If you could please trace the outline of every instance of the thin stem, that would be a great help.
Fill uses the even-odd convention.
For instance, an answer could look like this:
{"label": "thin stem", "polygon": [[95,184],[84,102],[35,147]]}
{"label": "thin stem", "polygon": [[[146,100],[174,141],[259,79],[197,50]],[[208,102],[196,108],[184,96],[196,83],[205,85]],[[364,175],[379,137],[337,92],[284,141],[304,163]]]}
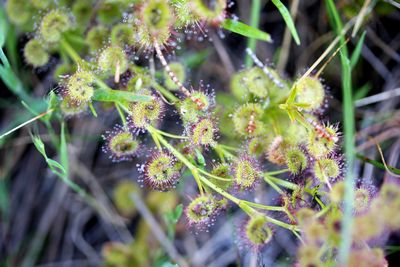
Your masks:
{"label": "thin stem", "polygon": [[185,165],[188,167],[192,174],[198,186],[200,193],[200,194],[204,194],[204,190],[201,183],[199,173],[197,167],[194,165],[188,160],[168,142],[159,134],[157,129],[148,124],[147,129],[152,136],[156,136],[154,137],[162,144],[177,158]]}
{"label": "thin stem", "polygon": [[226,156],[230,158],[235,158],[237,157],[228,151],[226,149],[223,145],[217,144],[218,145],[214,146],[214,150],[216,150],[216,151],[221,153]]}
{"label": "thin stem", "polygon": [[154,142],[159,150],[162,151],[162,148],[160,142],[158,138],[158,135],[154,134],[151,132],[150,133],[150,134]]}
{"label": "thin stem", "polygon": [[299,231],[298,227],[295,226],[297,225],[293,225],[285,223],[281,221],[280,221],[268,216],[266,216],[267,220],[272,223],[287,229],[294,231]]}
{"label": "thin stem", "polygon": [[199,172],[204,174],[205,175],[218,180],[225,181],[232,181],[232,179],[219,177],[220,176],[216,176],[207,172],[208,171],[201,170],[203,169],[198,168],[198,170]]}
{"label": "thin stem", "polygon": [[265,175],[264,177],[264,181],[266,182],[280,194],[284,194],[283,190],[272,181],[268,175]]}
{"label": "thin stem", "polygon": [[331,205],[327,205],[329,206],[326,206],[316,214],[317,219],[318,218],[323,216],[324,215],[330,210],[332,206]]}
{"label": "thin stem", "polygon": [[291,170],[287,169],[284,169],[275,171],[267,172],[263,173],[266,175],[272,176],[270,175],[275,175],[289,172]]}
{"label": "thin stem", "polygon": [[127,124],[126,118],[124,113],[123,112],[123,111],[118,102],[115,102],[115,106],[118,112],[122,122],[125,127]]}
{"label": "thin stem", "polygon": [[268,174],[264,176],[266,176],[272,181],[276,184],[277,184],[283,187],[293,190],[297,190],[299,187],[298,185],[285,180],[280,179],[269,175]]}
{"label": "thin stem", "polygon": [[169,91],[158,83],[154,81],[153,83],[152,81],[152,86],[158,91],[165,97],[170,101],[173,103],[179,102],[180,101],[179,98],[174,95]]}
{"label": "thin stem", "polygon": [[96,111],[94,107],[92,102],[89,102],[88,105],[94,117],[97,117],[98,116]]}
{"label": "thin stem", "polygon": [[302,238],[298,232],[294,231],[291,232],[300,240],[303,245],[305,245],[305,242]]}
{"label": "thin stem", "polygon": [[79,55],[67,41],[63,38],[60,41],[60,45],[61,47],[69,56],[75,63],[82,63],[83,61]]}
{"label": "thin stem", "polygon": [[220,147],[226,149],[226,150],[230,150],[235,152],[239,149],[238,148],[232,147],[227,145],[219,144]]}
{"label": "thin stem", "polygon": [[277,211],[286,212],[285,208],[280,206],[269,206],[261,204],[248,201],[243,201],[248,205],[257,208],[272,211]]}
{"label": "thin stem", "polygon": [[39,119],[52,112],[53,112],[53,109],[50,109],[45,112],[40,114],[25,122],[19,125],[8,131],[0,136],[0,140],[1,139],[17,130]]}
{"label": "thin stem", "polygon": [[[258,28],[260,16],[261,2],[261,0],[253,0],[251,5],[250,24],[253,28]],[[248,38],[247,47],[249,47],[252,51],[256,51],[256,46],[257,40],[253,38]],[[250,67],[252,63],[252,58],[248,55],[247,54],[245,61],[245,65],[246,67]]]}
{"label": "thin stem", "polygon": [[316,196],[314,197],[315,199],[322,209],[324,209],[326,207],[324,203]]}
{"label": "thin stem", "polygon": [[[237,198],[215,185],[205,177],[199,174],[199,172],[206,172],[199,169],[189,161],[160,135],[155,128],[148,124],[147,129],[150,133],[156,139],[165,147],[176,157],[189,168],[199,188],[200,193],[204,195],[204,189],[202,183],[210,188],[214,191],[238,205],[240,208],[250,216],[255,216],[261,214],[245,202],[248,202]],[[294,231],[298,230],[295,225],[291,225],[275,219],[265,215],[264,215],[269,222],[290,230]],[[210,176],[211,174],[206,173]]]}
{"label": "thin stem", "polygon": [[158,129],[156,129],[157,132],[162,135],[168,137],[176,139],[182,139],[186,140],[189,138],[186,136],[182,136],[176,135],[162,131]]}

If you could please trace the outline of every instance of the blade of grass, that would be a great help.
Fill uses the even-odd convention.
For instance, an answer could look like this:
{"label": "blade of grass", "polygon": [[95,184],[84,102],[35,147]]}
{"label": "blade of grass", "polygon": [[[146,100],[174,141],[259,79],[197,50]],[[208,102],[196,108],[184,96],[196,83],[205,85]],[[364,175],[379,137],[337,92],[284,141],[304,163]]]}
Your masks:
{"label": "blade of grass", "polygon": [[387,165],[386,164],[387,168],[386,170],[385,164],[382,163],[375,160],[369,158],[365,156],[360,154],[356,154],[356,157],[361,160],[370,164],[378,168],[386,171],[388,169],[392,172],[397,175],[400,175],[400,169],[398,169],[394,167]]}
{"label": "blade of grass", "polygon": [[[261,4],[261,0],[253,0],[252,3],[251,7],[250,24],[251,27],[258,28],[259,24],[260,14]],[[249,48],[256,53],[256,48],[257,40],[254,38],[248,38],[247,45],[248,49]],[[250,67],[252,65],[252,61],[251,57],[247,54],[245,61],[245,65],[246,67]]]}
{"label": "blade of grass", "polygon": [[372,88],[372,85],[369,83],[367,83],[365,84],[356,90],[355,90],[353,98],[355,101],[355,105],[357,108],[357,101],[361,99],[366,97]]}
{"label": "blade of grass", "polygon": [[13,128],[1,135],[0,136],[0,140],[7,136],[8,135],[21,128],[29,124],[30,123],[35,121],[39,119],[52,112],[53,112],[52,108],[51,110],[49,110],[36,116],[29,120]]}
{"label": "blade of grass", "polygon": [[294,39],[297,45],[300,45],[300,39],[299,37],[293,21],[289,12],[285,5],[279,0],[272,0],[273,4],[277,7],[282,16]]}
{"label": "blade of grass", "polygon": [[364,18],[365,18],[367,11],[368,6],[371,2],[371,0],[365,0],[363,5],[360,11],[359,10],[359,15],[357,17],[356,22],[353,29],[352,35],[353,39],[356,35],[359,29],[360,28]]}
{"label": "blade of grass", "polygon": [[361,36],[359,40],[356,45],[355,49],[352,54],[351,57],[350,62],[352,70],[353,69],[357,63],[359,59],[361,54],[362,46],[363,46],[366,34],[366,31],[364,31]]}
{"label": "blade of grass", "polygon": [[[352,91],[351,68],[350,61],[348,57],[348,50],[346,44],[340,52],[340,57],[342,69],[342,81],[343,103],[344,144],[344,149],[348,168],[345,179],[344,213],[342,221],[341,241],[339,249],[338,260],[340,266],[347,266],[349,258],[352,241],[351,233],[353,224],[354,186],[354,179],[353,168],[355,152],[354,136],[355,130],[354,107],[353,109]],[[341,33],[343,28],[343,24],[333,1],[334,0],[326,0],[328,13],[331,17],[331,23],[337,35]],[[345,39],[342,35],[340,39],[341,44],[345,43]]]}
{"label": "blade of grass", "polygon": [[69,163],[68,156],[66,139],[65,132],[65,124],[63,121],[61,125],[60,144],[59,153],[60,157],[60,161],[65,171],[65,176],[68,177],[69,175]]}
{"label": "blade of grass", "polygon": [[226,19],[221,23],[221,27],[232,32],[239,34],[243,36],[260,40],[268,42],[271,42],[272,40],[269,34],[258,29],[250,26],[242,22],[230,19]]}

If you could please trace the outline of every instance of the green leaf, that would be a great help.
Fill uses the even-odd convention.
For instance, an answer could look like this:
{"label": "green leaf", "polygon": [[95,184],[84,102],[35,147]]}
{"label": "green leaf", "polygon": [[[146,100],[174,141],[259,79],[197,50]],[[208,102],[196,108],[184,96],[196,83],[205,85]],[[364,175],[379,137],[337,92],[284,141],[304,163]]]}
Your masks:
{"label": "green leaf", "polygon": [[61,163],[49,158],[46,153],[44,144],[40,137],[38,136],[31,135],[31,138],[35,146],[44,158],[48,166],[52,172],[56,175],[69,187],[77,193],[86,200],[88,204],[96,208],[97,206],[96,201],[91,196],[86,193],[86,191],[68,177],[68,170],[69,166],[68,159],[67,149],[65,137],[65,127],[63,122],[61,130],[59,151],[60,155]]}
{"label": "green leaf", "polygon": [[357,43],[357,44],[353,53],[351,56],[350,63],[352,69],[354,68],[358,61],[360,57],[362,49],[363,44],[365,39],[366,33],[366,31],[364,31],[361,37]]}
{"label": "green leaf", "polygon": [[[47,104],[47,110],[53,110],[53,111],[57,109],[59,105],[58,98],[54,91],[50,91],[50,92],[48,95],[46,100]],[[49,122],[52,116],[53,112],[50,112],[50,113],[43,117],[43,121],[48,122]]]}
{"label": "green leaf", "polygon": [[173,218],[175,222],[176,224],[182,215],[183,211],[183,204],[179,204],[175,209],[174,214],[174,218]]}
{"label": "green leaf", "polygon": [[38,151],[39,151],[41,155],[42,154],[45,159],[47,159],[47,154],[45,152],[44,144],[40,138],[41,137],[36,136],[32,136],[32,139],[33,143]]}
{"label": "green leaf", "polygon": [[200,165],[204,166],[206,165],[204,156],[202,154],[198,149],[195,149],[196,155],[197,160]]}
{"label": "green leaf", "polygon": [[273,4],[277,7],[283,18],[293,37],[297,45],[300,45],[300,39],[299,37],[293,21],[290,14],[288,10],[283,3],[279,0],[272,0]]}
{"label": "green leaf", "polygon": [[151,96],[141,95],[137,95],[131,92],[125,91],[115,90],[100,88],[94,91],[93,100],[105,102],[121,102],[125,101],[132,102],[144,102],[149,101],[153,98]]}
{"label": "green leaf", "polygon": [[354,96],[354,100],[358,100],[363,98],[366,97],[372,88],[372,85],[370,83],[366,83],[361,87],[356,90],[355,91]]}
{"label": "green leaf", "polygon": [[48,158],[46,161],[48,164],[51,170],[56,173],[60,173],[56,171],[58,170],[56,169],[60,170],[62,175],[65,175],[66,173],[66,171],[62,165],[58,162],[52,159]]}
{"label": "green leaf", "polygon": [[286,102],[286,104],[290,104],[294,103],[297,93],[297,87],[295,84],[290,92]]}
{"label": "green leaf", "polygon": [[272,42],[272,40],[269,34],[260,30],[256,28],[254,28],[242,22],[230,19],[226,19],[221,23],[221,27],[232,32],[251,38],[253,38],[264,41],[268,42]]}
{"label": "green leaf", "polygon": [[384,254],[389,255],[400,251],[400,246],[385,246],[385,250],[388,252]]}
{"label": "green leaf", "polygon": [[31,137],[34,145],[35,145],[36,148],[41,154],[43,156],[51,171],[57,175],[61,176],[63,177],[66,173],[66,171],[62,165],[56,161],[52,159],[48,158],[47,153],[46,155],[45,147],[43,142],[39,136],[34,136],[32,135]]}
{"label": "green leaf", "polygon": [[60,142],[60,146],[59,150],[60,160],[63,167],[66,171],[66,177],[68,177],[69,169],[69,159],[68,155],[66,138],[65,133],[65,124],[66,123],[62,122],[61,127]]}
{"label": "green leaf", "polygon": [[[380,162],[369,158],[361,154],[356,154],[356,157],[361,160],[370,164],[380,169],[385,170],[386,170],[385,166],[384,164]],[[387,165],[387,168],[392,172],[395,174],[400,175],[400,169],[398,169],[394,167]]]}
{"label": "green leaf", "polygon": [[94,107],[92,102],[89,102],[88,107],[89,105],[90,110],[95,118],[96,117],[98,116],[96,111]]}

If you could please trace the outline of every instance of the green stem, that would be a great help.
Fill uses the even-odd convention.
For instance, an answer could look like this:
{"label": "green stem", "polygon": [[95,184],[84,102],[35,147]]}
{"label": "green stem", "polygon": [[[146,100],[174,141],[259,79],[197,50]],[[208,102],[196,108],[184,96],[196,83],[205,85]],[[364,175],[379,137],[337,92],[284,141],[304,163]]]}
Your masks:
{"label": "green stem", "polygon": [[248,201],[243,201],[248,205],[257,208],[272,211],[277,211],[286,212],[285,208],[280,206],[269,206],[261,204]]}
{"label": "green stem", "polygon": [[[199,188],[200,193],[203,194],[204,190],[202,184],[206,185],[214,191],[221,195],[227,199],[230,200],[240,207],[240,208],[250,216],[256,216],[261,214],[246,203],[246,201],[239,199],[220,188],[215,185],[205,177],[199,174],[199,172],[205,173],[208,175],[212,175],[200,169],[199,169],[189,161],[178,151],[161,136],[158,132],[158,130],[150,125],[148,125],[147,129],[152,136],[156,139],[166,148],[177,158],[185,165],[189,168]],[[269,222],[290,230],[292,231],[296,231],[298,230],[295,225],[291,225],[275,219],[270,217],[263,214]]]}
{"label": "green stem", "polygon": [[235,158],[237,157],[228,151],[226,149],[223,145],[217,144],[218,145],[214,146],[214,150],[218,152],[223,154],[223,155],[228,157],[229,158]]}
{"label": "green stem", "polygon": [[331,206],[332,205],[328,205],[326,206],[316,214],[317,219],[318,218],[323,216],[324,215],[330,210]]}
{"label": "green stem", "polygon": [[[340,38],[340,42],[343,47],[340,53],[342,80],[343,108],[344,140],[344,147],[348,170],[345,179],[344,212],[342,223],[343,227],[341,233],[342,242],[340,244],[338,256],[339,264],[347,267],[352,243],[352,237],[351,233],[353,225],[354,178],[353,167],[355,155],[355,143],[354,139],[355,127],[354,109],[353,102],[351,68],[349,57],[349,54],[343,34]],[[331,18],[332,26],[335,30],[336,34],[339,36],[343,29],[343,24],[340,17],[333,0],[326,0],[328,12]]]}
{"label": "green stem", "polygon": [[299,231],[299,229],[295,226],[297,225],[293,225],[285,223],[281,221],[280,221],[268,216],[266,216],[268,221],[272,223],[287,229],[290,230],[295,231]]}
{"label": "green stem", "polygon": [[232,179],[219,177],[209,173],[208,172],[203,170],[199,168],[198,167],[199,172],[201,172],[203,174],[215,179],[223,181],[232,181]]}
{"label": "green stem", "polygon": [[226,150],[230,150],[235,152],[239,149],[238,148],[232,147],[227,145],[219,144],[220,147],[226,149]]}
{"label": "green stem", "polygon": [[292,190],[296,190],[300,188],[299,187],[298,185],[285,180],[274,177],[267,174],[264,176],[267,176],[270,180],[276,184],[280,185],[281,186]]}
{"label": "green stem", "polygon": [[125,127],[127,124],[126,118],[124,113],[123,112],[123,111],[118,102],[115,102],[115,106],[118,112],[122,122]]}
{"label": "green stem", "polygon": [[280,170],[268,172],[263,173],[266,175],[270,175],[268,176],[275,175],[285,173],[291,171],[288,169],[282,169],[284,170]]}
{"label": "green stem", "polygon": [[178,151],[158,133],[158,130],[150,125],[149,126],[148,124],[147,129],[149,132],[153,137],[153,139],[156,139],[162,144],[177,158],[185,165],[188,167],[192,174],[198,186],[200,192],[201,194],[205,193],[200,180],[200,176],[197,167],[194,165],[189,161]]}
{"label": "green stem", "polygon": [[[258,28],[260,16],[261,4],[261,0],[252,0],[251,10],[250,19],[250,26],[254,28]],[[247,47],[249,48],[256,53],[256,48],[257,40],[254,38],[248,38]],[[250,67],[252,65],[252,61],[250,56],[246,54],[245,65],[246,67]]]}
{"label": "green stem", "polygon": [[83,62],[83,61],[79,55],[72,47],[63,37],[60,41],[60,45],[62,50],[64,50],[75,63],[79,64]]}
{"label": "green stem", "polygon": [[266,182],[280,194],[284,194],[283,190],[272,181],[269,176],[265,175],[264,177],[264,181]]}
{"label": "green stem", "polygon": [[182,139],[186,140],[189,138],[186,136],[182,136],[176,135],[162,131],[158,129],[156,129],[157,132],[162,135],[168,137],[176,139]]}
{"label": "green stem", "polygon": [[94,117],[97,117],[98,116],[96,111],[94,107],[92,102],[89,102],[88,105]]}
{"label": "green stem", "polygon": [[179,98],[174,95],[169,91],[165,88],[156,82],[154,82],[153,81],[152,86],[163,95],[170,101],[174,103],[174,104],[180,101]]}

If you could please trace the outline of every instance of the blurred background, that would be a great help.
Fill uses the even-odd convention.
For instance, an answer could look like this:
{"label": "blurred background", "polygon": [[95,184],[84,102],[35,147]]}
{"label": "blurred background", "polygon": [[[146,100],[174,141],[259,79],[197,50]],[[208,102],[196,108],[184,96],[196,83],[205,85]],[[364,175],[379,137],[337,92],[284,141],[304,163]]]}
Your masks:
{"label": "blurred background", "polygon": [[[142,187],[136,182],[139,176],[137,165],[143,164],[152,151],[145,151],[131,162],[112,163],[101,150],[103,142],[101,135],[118,122],[118,113],[109,112],[96,119],[88,113],[67,120],[70,178],[95,198],[95,202],[74,192],[50,171],[46,163],[31,141],[30,132],[38,133],[45,143],[52,141],[43,124],[35,123],[23,128],[0,141],[0,266],[46,267],[73,266],[173,266],[170,255],[187,266],[293,266],[297,241],[291,233],[283,229],[277,229],[272,243],[259,253],[252,253],[240,240],[240,224],[244,218],[243,213],[232,206],[225,215],[221,215],[208,231],[199,233],[187,228],[184,216],[180,217],[182,206],[197,194],[195,185],[187,172],[176,189],[167,193],[154,192]],[[361,29],[367,31],[360,59],[353,71],[353,83],[356,112],[357,131],[356,135],[357,151],[371,159],[379,158],[375,145],[367,136],[374,136],[381,144],[388,166],[399,166],[400,138],[400,114],[398,109],[400,98],[400,10],[390,1],[377,1],[375,8],[366,18]],[[293,79],[304,73],[324,51],[334,38],[327,16],[324,1],[312,0],[284,1],[292,12],[301,41],[301,45],[294,44],[279,13],[271,1],[263,1],[259,28],[271,34],[274,43],[257,42],[257,54],[265,63],[278,69],[283,76]],[[220,109],[234,108],[226,100],[230,91],[230,78],[233,73],[244,68],[247,38],[215,28],[208,28],[211,40],[195,37],[181,42],[182,48],[168,55],[169,60],[192,57],[196,59],[187,72],[189,81],[196,87],[202,82],[215,90]],[[41,99],[58,86],[54,76],[54,68],[61,59],[54,55],[46,68],[32,69],[22,58],[24,45],[30,37],[9,24],[5,53],[14,65],[24,88],[31,97]],[[31,114],[21,104],[21,99],[0,81],[0,134],[30,118]],[[342,118],[341,76],[339,56],[329,63],[322,76],[331,96],[325,117],[331,122],[340,122]],[[378,186],[389,174],[363,161],[356,161],[356,168],[360,177],[372,178]],[[339,0],[335,2],[345,22],[356,16],[365,1]],[[228,11],[249,24],[250,0],[231,1]],[[169,132],[181,133],[182,129],[176,122],[177,115],[170,109],[161,127]],[[277,198],[275,192],[261,185],[253,196],[262,201]],[[387,247],[388,259],[394,265],[399,256],[397,247]],[[399,243],[399,235],[395,233],[386,237],[389,246]],[[229,128],[224,127],[221,138],[229,142]],[[50,145],[45,148],[50,158],[57,157]],[[141,58],[140,64],[145,66],[153,55]],[[152,139],[143,135],[141,139],[151,147]],[[353,50],[356,44],[351,39],[348,46]],[[60,132],[60,124],[52,126],[56,132]],[[133,192],[135,196],[134,202],[128,195]]]}

